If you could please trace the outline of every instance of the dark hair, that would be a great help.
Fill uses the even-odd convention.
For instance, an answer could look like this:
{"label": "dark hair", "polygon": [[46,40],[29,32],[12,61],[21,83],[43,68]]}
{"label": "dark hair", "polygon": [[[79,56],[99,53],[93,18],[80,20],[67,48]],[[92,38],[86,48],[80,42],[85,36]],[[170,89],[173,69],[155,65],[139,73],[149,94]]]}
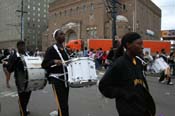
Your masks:
{"label": "dark hair", "polygon": [[6,56],[10,54],[10,50],[8,49],[4,49],[4,56]]}
{"label": "dark hair", "polygon": [[61,30],[57,30],[55,33],[54,37],[56,38],[56,37],[62,33],[64,32]]}
{"label": "dark hair", "polygon": [[21,45],[25,45],[25,42],[23,40],[19,40],[16,45],[18,47]]}
{"label": "dark hair", "polygon": [[170,57],[173,56],[174,52],[171,52],[170,55]]}
{"label": "dark hair", "polygon": [[138,39],[141,39],[141,37],[138,33],[134,32],[130,32],[126,34],[125,34],[122,39],[121,42],[122,45],[124,45],[122,46],[126,48],[126,44],[128,43],[132,43],[134,41]]}
{"label": "dark hair", "polygon": [[164,48],[162,49],[161,50],[162,53],[166,51],[165,50]]}
{"label": "dark hair", "polygon": [[131,43],[138,39],[141,39],[141,37],[138,33],[134,32],[130,32],[128,33],[127,33],[122,37],[121,44],[117,49],[114,56],[115,56],[115,59],[123,55],[124,53],[124,46],[127,50],[127,48],[126,44],[129,43]]}

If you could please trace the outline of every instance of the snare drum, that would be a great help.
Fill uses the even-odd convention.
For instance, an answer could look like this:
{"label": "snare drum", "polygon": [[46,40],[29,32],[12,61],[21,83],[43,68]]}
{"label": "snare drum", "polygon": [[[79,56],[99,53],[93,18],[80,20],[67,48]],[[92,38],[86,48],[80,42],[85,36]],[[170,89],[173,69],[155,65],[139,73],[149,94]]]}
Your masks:
{"label": "snare drum", "polygon": [[39,90],[44,88],[47,82],[47,79],[45,77],[45,70],[41,68],[41,65],[42,61],[41,57],[34,57],[28,56],[25,56],[21,57],[24,67],[24,72],[18,72],[19,77],[18,78],[19,82],[18,83],[18,87],[20,91],[32,91]]}
{"label": "snare drum", "polygon": [[93,59],[86,57],[78,57],[80,58],[75,58],[71,59],[70,64],[69,62],[67,67],[68,71],[68,75],[69,79],[68,80],[71,88],[72,87],[81,87],[88,86],[96,84],[97,80],[97,76],[95,66],[95,61],[94,63]]}
{"label": "snare drum", "polygon": [[169,67],[169,65],[162,59],[164,58],[160,58],[156,59],[153,63],[152,68],[156,73],[161,73],[159,72],[163,71]]}

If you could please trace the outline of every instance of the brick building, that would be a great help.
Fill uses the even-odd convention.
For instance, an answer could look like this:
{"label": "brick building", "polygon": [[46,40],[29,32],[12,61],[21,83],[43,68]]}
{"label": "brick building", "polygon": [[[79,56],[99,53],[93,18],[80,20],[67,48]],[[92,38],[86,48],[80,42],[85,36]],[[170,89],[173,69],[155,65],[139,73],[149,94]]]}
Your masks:
{"label": "brick building", "polygon": [[[49,11],[49,18],[48,31],[44,34],[48,36],[43,37],[48,40],[44,40],[42,41],[47,41],[47,45],[43,46],[44,51],[48,46],[54,42],[54,40],[52,37],[52,33],[55,29],[60,28],[62,28],[66,34],[66,41],[68,41],[72,39],[80,39],[84,40],[86,45],[86,40],[90,38],[98,38],[102,39],[103,38],[108,39],[112,38],[112,23],[111,16],[107,11],[107,7],[106,9],[107,4],[102,0],[56,0],[56,1],[50,4]],[[133,31],[140,33],[144,39],[153,39],[157,40],[160,39],[161,16],[161,10],[150,0],[120,0],[118,1],[122,4],[117,6],[118,10],[117,21],[117,35],[118,37],[122,37],[126,32]]]}

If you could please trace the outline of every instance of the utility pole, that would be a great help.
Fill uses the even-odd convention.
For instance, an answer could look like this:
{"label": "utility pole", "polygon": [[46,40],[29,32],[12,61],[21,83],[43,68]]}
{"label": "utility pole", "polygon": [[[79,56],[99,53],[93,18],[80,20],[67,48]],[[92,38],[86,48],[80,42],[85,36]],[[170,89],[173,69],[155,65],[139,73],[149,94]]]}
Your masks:
{"label": "utility pole", "polygon": [[21,40],[24,40],[24,13],[27,13],[27,11],[24,11],[23,5],[24,6],[23,0],[21,0],[21,10],[16,10],[16,12],[20,12],[21,14]]}
{"label": "utility pole", "polygon": [[116,24],[117,10],[117,5],[123,5],[117,1],[119,0],[106,0],[107,6],[109,10],[109,13],[111,13],[112,21],[112,44],[114,48],[114,43],[117,33]]}
{"label": "utility pole", "polygon": [[116,0],[112,0],[112,41],[113,49],[115,47],[114,44],[115,39],[117,34],[116,23],[117,12],[116,7]]}

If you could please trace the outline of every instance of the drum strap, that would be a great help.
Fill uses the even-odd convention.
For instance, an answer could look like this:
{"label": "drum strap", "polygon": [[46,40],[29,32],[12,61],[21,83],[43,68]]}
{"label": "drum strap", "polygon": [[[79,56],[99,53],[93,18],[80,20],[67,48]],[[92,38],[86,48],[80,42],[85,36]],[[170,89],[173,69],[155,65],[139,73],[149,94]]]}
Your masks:
{"label": "drum strap", "polygon": [[58,73],[56,74],[50,74],[49,77],[53,77],[60,80],[64,82],[69,82],[65,80],[58,77],[65,75],[63,74],[65,73],[59,73],[61,74]]}
{"label": "drum strap", "polygon": [[[149,88],[147,83],[145,74],[144,69],[142,72],[144,77],[144,79],[143,77],[144,84],[148,91],[149,91]],[[147,64],[147,63],[138,56],[136,56],[137,59],[141,61],[143,66]]]}
{"label": "drum strap", "polygon": [[[63,65],[63,73],[64,71],[63,75],[64,73],[65,86],[66,87],[67,87],[66,76],[65,66],[66,66],[65,62],[59,50],[58,49],[57,45],[55,43],[53,46],[56,51],[60,57],[63,64],[62,67]],[[65,49],[64,50],[66,53]]]}
{"label": "drum strap", "polygon": [[[22,55],[18,52],[16,52],[17,57],[21,57]],[[29,56],[28,53],[26,53],[26,51],[24,55]]]}

